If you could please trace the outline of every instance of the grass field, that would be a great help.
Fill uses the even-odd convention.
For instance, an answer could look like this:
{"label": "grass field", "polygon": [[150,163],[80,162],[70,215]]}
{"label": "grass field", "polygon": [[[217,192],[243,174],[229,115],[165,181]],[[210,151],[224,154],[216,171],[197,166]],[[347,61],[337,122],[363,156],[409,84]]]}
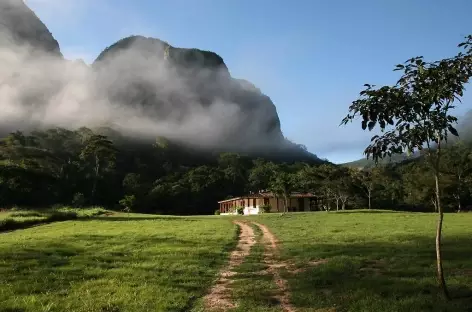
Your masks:
{"label": "grass field", "polygon": [[59,222],[22,230],[0,234],[0,311],[82,311],[86,312],[159,311],[188,311],[195,301],[200,298],[211,284],[218,268],[223,264],[235,240],[236,227],[228,220],[216,218],[156,218],[136,215],[118,214],[112,217],[104,217],[93,220]]}
{"label": "grass field", "polygon": [[[435,274],[435,249],[434,240],[437,215],[433,214],[403,213],[383,213],[348,212],[336,213],[292,214],[280,218],[274,215],[257,217],[258,221],[266,224],[279,239],[281,246],[283,260],[288,260],[304,270],[294,274],[286,271],[285,276],[289,282],[292,295],[292,301],[299,311],[313,311],[313,309],[334,308],[338,311],[469,311],[472,306],[472,214],[447,214],[445,218],[443,248],[445,274],[454,300],[446,305],[439,297]],[[317,265],[308,264],[318,260],[327,260]]]}
{"label": "grass field", "polygon": [[278,258],[281,277],[287,281],[291,304],[297,312],[326,311],[469,311],[472,306],[472,214],[448,214],[445,218],[444,243],[444,261],[446,277],[454,300],[447,304],[439,298],[435,277],[434,237],[436,216],[432,214],[356,212],[323,213],[293,213],[282,217],[277,214],[248,217],[162,217],[132,214],[117,214],[113,216],[53,223],[37,227],[0,234],[0,311],[82,311],[93,312],[156,311],[206,311],[203,298],[215,282],[219,270],[226,264],[230,251],[235,248],[240,231],[231,221],[236,219],[243,220],[253,228],[255,243],[250,250],[250,254],[233,270],[237,273],[232,278],[230,298],[237,306],[229,311],[264,312],[279,312],[284,310],[274,296],[279,291],[267,262],[267,249],[261,229],[250,221],[264,224],[277,237],[280,251]]}

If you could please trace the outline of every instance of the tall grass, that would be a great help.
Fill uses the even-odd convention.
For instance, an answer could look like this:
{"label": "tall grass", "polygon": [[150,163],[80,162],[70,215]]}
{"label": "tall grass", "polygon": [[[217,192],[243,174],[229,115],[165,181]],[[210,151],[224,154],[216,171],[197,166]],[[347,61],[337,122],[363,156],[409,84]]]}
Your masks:
{"label": "tall grass", "polygon": [[100,215],[106,212],[106,210],[102,208],[89,208],[79,209],[67,207],[60,207],[62,208],[46,209],[40,209],[36,210],[30,209],[24,210],[16,208],[9,211],[0,213],[0,232],[25,228],[36,225],[46,223],[71,220],[82,218],[88,218],[94,216]]}

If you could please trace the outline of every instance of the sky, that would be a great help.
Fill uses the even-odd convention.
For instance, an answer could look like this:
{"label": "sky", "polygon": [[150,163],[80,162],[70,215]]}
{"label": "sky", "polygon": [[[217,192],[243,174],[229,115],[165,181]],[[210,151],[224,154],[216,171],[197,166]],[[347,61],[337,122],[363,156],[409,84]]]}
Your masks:
{"label": "sky", "polygon": [[[399,73],[391,71],[395,65],[415,56],[423,55],[428,61],[455,55],[458,51],[457,46],[467,34],[472,34],[472,0],[332,0],[328,1],[314,0],[75,0],[24,0],[46,25],[60,44],[62,52],[67,59],[83,59],[88,63],[92,62],[104,48],[129,35],[142,35],[161,39],[176,47],[210,50],[222,56],[233,77],[249,80],[271,98],[277,108],[283,132],[288,139],[305,146],[319,157],[338,163],[359,159],[374,133],[362,130],[359,122],[340,127],[340,122],[347,113],[349,105],[357,98],[365,83],[380,85],[396,83]],[[459,117],[472,108],[472,97],[467,92],[463,102],[455,111]]]}

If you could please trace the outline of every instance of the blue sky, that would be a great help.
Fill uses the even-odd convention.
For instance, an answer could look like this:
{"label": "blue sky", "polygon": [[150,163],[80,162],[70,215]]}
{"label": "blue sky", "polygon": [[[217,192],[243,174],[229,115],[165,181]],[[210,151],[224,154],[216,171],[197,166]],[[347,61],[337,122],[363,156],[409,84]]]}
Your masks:
{"label": "blue sky", "polygon": [[[25,0],[28,4],[45,23],[58,41],[65,56],[72,59],[83,58],[90,63],[107,46],[128,35],[137,34],[159,38],[177,47],[191,47],[214,51],[222,56],[234,77],[250,80],[272,99],[277,108],[285,137],[305,145],[313,153],[337,163],[358,159],[373,134],[361,130],[359,123],[339,128],[340,121],[348,113],[348,107],[362,89],[364,83],[387,84],[397,81],[398,73],[392,72],[394,65],[414,56],[422,55],[429,59],[436,59],[453,55],[458,51],[456,45],[467,35],[472,33],[472,0],[332,0],[328,1],[310,0],[131,0]],[[472,108],[472,101],[468,94],[457,110],[457,116]]]}

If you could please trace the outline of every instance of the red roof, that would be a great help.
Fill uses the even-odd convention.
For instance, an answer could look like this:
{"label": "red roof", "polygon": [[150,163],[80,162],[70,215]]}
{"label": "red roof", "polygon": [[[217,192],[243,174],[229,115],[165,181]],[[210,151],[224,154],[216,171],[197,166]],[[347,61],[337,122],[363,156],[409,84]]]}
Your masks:
{"label": "red roof", "polygon": [[[277,197],[271,192],[258,192],[260,193],[255,193],[237,197],[232,198],[220,201],[217,203],[222,203],[232,201],[244,199],[259,198],[270,198]],[[305,198],[316,197],[318,196],[312,193],[303,193],[295,192],[290,195],[290,198]]]}

